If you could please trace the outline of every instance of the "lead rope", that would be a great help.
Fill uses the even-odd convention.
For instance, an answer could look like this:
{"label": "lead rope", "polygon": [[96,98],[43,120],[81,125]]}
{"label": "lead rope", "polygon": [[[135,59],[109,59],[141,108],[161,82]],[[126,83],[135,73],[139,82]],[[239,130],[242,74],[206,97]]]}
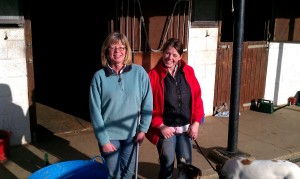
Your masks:
{"label": "lead rope", "polygon": [[194,140],[198,148],[204,157],[213,169],[215,171],[218,173],[217,169],[213,167],[213,165],[211,163],[207,158],[202,150],[198,144],[196,140]]}
{"label": "lead rope", "polygon": [[[135,174],[135,179],[138,179],[138,168],[139,154],[139,145],[140,145],[138,141],[136,144],[136,159]],[[141,117],[140,111],[139,114],[137,122],[136,135],[137,136],[139,132],[140,119]]]}

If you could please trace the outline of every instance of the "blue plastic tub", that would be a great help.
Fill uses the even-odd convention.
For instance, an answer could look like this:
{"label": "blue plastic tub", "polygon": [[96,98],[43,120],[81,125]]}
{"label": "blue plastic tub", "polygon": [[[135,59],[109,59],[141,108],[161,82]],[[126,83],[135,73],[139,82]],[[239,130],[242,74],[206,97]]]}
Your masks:
{"label": "blue plastic tub", "polygon": [[[42,179],[40,178],[47,179],[52,179],[65,178],[74,179],[78,178],[82,179],[91,178],[108,179],[109,178],[109,174],[107,166],[103,158],[99,156],[96,157],[95,157],[90,160],[78,160],[68,161],[56,163],[40,169],[28,177],[28,179]],[[96,161],[96,158],[102,158],[102,163]]]}

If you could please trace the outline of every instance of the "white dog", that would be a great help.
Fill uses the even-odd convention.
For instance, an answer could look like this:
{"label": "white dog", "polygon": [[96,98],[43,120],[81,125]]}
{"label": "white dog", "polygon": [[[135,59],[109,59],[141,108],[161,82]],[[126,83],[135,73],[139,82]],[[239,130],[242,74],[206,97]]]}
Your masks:
{"label": "white dog", "polygon": [[295,164],[286,160],[252,160],[242,157],[237,157],[228,160],[221,166],[217,166],[217,168],[220,179],[226,178],[227,179],[300,179],[300,168]]}

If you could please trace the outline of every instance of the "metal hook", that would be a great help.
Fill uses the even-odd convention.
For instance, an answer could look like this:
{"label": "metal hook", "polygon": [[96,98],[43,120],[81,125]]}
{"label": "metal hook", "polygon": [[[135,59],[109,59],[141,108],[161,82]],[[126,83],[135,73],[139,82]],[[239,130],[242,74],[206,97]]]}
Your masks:
{"label": "metal hook", "polygon": [[8,39],[7,32],[5,32],[5,35],[4,40],[7,40]]}
{"label": "metal hook", "polygon": [[211,36],[210,35],[210,33],[209,35],[208,30],[206,30],[206,34],[205,37]]}

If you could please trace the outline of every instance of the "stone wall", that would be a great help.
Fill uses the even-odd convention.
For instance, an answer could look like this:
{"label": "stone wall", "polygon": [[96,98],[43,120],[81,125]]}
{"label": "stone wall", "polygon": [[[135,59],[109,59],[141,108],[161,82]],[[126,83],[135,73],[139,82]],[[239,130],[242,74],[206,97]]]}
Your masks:
{"label": "stone wall", "polygon": [[12,135],[10,139],[10,145],[16,145],[29,143],[31,142],[30,129],[30,123],[28,111],[29,107],[28,96],[27,71],[26,64],[25,39],[24,34],[24,28],[1,28],[0,31],[0,129],[3,130],[12,132]]}

